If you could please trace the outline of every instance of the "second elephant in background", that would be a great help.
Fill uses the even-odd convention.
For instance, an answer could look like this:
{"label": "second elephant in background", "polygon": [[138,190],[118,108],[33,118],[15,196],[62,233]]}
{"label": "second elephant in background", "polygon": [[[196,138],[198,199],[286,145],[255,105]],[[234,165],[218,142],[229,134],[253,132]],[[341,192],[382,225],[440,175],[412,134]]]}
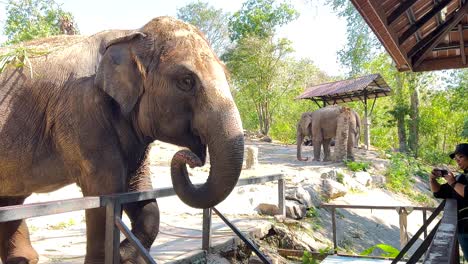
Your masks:
{"label": "second elephant in background", "polygon": [[[360,130],[360,119],[358,114],[354,110],[341,106],[334,105],[321,108],[313,112],[309,112],[305,113],[309,122],[307,126],[310,130],[309,134],[313,142],[314,156],[314,161],[320,161],[320,155],[322,146],[323,144],[324,156],[323,161],[331,161],[330,144],[331,140],[337,136],[338,121],[340,116],[349,111],[347,124],[348,126],[348,130],[346,134],[347,138],[345,141],[347,145],[343,147],[347,149],[346,158],[352,160],[354,159],[354,153],[353,149],[357,144],[359,140]],[[298,146],[298,159],[300,156],[300,149]],[[343,146],[335,146],[335,148],[339,148]],[[304,114],[301,119],[301,121],[304,117]],[[299,142],[296,144],[299,146]]]}

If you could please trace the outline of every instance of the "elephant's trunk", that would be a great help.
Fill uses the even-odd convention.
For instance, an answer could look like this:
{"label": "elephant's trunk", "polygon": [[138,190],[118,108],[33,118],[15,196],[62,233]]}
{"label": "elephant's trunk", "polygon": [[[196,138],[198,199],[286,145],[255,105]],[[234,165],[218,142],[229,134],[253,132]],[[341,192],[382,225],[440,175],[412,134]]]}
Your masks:
{"label": "elephant's trunk", "polygon": [[174,155],[171,164],[171,175],[174,189],[176,193],[183,202],[192,207],[199,208],[209,208],[214,206],[224,200],[231,192],[236,185],[242,168],[244,149],[244,140],[242,127],[237,109],[230,113],[219,113],[218,122],[209,122],[211,128],[206,133],[206,140],[209,152],[211,167],[207,181],[203,184],[199,186],[193,185],[188,177],[186,163],[192,167],[201,165],[202,163],[198,157],[190,151],[186,150],[180,151]]}
{"label": "elephant's trunk", "polygon": [[300,130],[300,126],[298,123],[297,132],[297,140],[296,138],[297,144],[297,159],[300,161],[307,161],[308,159],[308,157],[302,158],[302,146],[304,138],[304,136],[301,132]]}

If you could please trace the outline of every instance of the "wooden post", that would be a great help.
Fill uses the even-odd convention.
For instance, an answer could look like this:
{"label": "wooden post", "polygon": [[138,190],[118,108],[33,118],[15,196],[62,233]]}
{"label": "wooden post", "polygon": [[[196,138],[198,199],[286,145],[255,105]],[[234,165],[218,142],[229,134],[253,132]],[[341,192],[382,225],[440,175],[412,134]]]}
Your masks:
{"label": "wooden post", "polygon": [[246,169],[251,169],[255,168],[258,164],[258,148],[253,146],[249,146],[245,149],[247,150],[246,161]]}
{"label": "wooden post", "polygon": [[[105,243],[105,264],[116,264],[120,263],[120,254],[119,250],[120,240],[120,233],[118,228],[116,228],[115,221],[115,217],[120,217],[121,213],[121,204],[115,200],[111,200],[106,206],[106,210]],[[97,209],[91,209],[94,210],[99,210]]]}
{"label": "wooden post", "polygon": [[[422,210],[423,212],[422,211],[423,215],[423,225],[426,223],[427,219],[427,210],[425,209]],[[427,236],[427,229],[424,229],[424,238],[428,237]]]}
{"label": "wooden post", "polygon": [[203,209],[203,225],[202,244],[202,249],[209,253],[211,246],[211,226],[212,214],[212,210],[213,209],[209,208],[207,209]]}
{"label": "wooden post", "polygon": [[404,248],[404,247],[407,243],[409,238],[407,230],[407,218],[408,214],[407,210],[403,207],[400,207],[398,210],[399,217],[400,235],[400,249]]}
{"label": "wooden post", "polygon": [[337,254],[337,245],[336,230],[336,226],[335,211],[335,207],[332,207],[332,214],[331,216],[332,220],[332,224],[333,240],[334,250],[334,254]]}
{"label": "wooden post", "polygon": [[279,214],[283,216],[286,216],[285,201],[285,182],[282,178],[278,180],[278,202]]}

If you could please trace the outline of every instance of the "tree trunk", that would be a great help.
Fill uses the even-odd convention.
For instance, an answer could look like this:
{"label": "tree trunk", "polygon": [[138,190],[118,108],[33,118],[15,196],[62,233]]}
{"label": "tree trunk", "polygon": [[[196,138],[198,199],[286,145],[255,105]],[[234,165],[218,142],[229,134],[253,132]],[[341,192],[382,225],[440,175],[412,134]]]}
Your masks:
{"label": "tree trunk", "polygon": [[409,133],[410,133],[408,141],[410,149],[415,157],[418,157],[419,134],[419,94],[418,87],[415,85],[413,93],[411,95],[411,105],[410,114]]}
{"label": "tree trunk", "polygon": [[403,88],[404,88],[402,76],[400,74],[396,74],[395,76],[397,83],[395,90],[396,104],[394,110],[394,116],[397,122],[397,127],[399,143],[399,152],[407,152],[407,139],[405,121],[405,115],[407,114],[408,108],[407,104],[405,104],[405,99],[403,95]]}
{"label": "tree trunk", "polygon": [[397,118],[397,124],[399,143],[399,151],[402,152],[407,152],[406,133],[404,118],[404,115],[399,115],[395,118]]}

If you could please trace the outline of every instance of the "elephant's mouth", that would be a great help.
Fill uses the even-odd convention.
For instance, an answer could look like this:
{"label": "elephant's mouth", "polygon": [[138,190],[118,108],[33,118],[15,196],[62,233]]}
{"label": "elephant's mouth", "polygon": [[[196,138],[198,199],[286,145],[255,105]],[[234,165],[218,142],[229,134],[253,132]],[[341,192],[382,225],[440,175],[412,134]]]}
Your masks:
{"label": "elephant's mouth", "polygon": [[201,166],[205,165],[206,161],[207,146],[203,143],[201,138],[199,136],[195,136],[195,138],[190,145],[189,149],[199,158],[201,162]]}

